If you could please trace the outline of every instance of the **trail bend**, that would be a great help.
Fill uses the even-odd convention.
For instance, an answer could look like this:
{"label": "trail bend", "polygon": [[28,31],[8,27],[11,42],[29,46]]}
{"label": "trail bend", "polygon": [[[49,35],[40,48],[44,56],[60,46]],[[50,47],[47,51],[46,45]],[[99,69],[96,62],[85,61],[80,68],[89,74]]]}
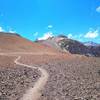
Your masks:
{"label": "trail bend", "polygon": [[[19,54],[25,55],[29,55],[27,54],[32,55],[37,55],[33,53],[27,53],[19,52],[16,52],[12,53],[0,53],[0,55],[4,56],[2,55],[7,56],[14,56],[19,55],[17,57],[14,62],[15,64],[30,68],[35,69],[39,69],[37,70],[41,72],[41,76],[34,85],[33,88],[29,88],[20,100],[38,100],[39,99],[41,95],[41,91],[42,91],[44,87],[47,82],[49,75],[45,69],[39,67],[31,66],[28,65],[20,62],[18,61],[21,59],[21,55],[20,57]],[[54,54],[49,54],[52,55]]]}

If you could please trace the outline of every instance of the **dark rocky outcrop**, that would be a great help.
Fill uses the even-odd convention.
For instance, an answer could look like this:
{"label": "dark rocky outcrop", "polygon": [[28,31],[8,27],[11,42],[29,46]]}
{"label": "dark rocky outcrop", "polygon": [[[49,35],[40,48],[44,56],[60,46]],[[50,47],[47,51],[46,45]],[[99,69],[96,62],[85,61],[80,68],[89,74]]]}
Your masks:
{"label": "dark rocky outcrop", "polygon": [[[55,48],[61,51],[67,51],[73,54],[79,54],[83,55],[90,56],[100,57],[100,45],[98,44],[97,46],[96,43],[91,42],[91,43],[91,45],[87,45],[87,43],[84,43],[71,39],[70,40],[67,36],[61,35],[55,37],[49,38],[46,40],[38,41],[36,42],[40,42],[45,45],[51,47]],[[89,44],[90,44],[90,42],[88,43]]]}

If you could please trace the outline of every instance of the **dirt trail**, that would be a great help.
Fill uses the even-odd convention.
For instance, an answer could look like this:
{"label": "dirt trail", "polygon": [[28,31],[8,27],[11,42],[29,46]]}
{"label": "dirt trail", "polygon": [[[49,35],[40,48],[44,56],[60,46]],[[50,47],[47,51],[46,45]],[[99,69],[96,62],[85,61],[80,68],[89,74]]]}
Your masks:
{"label": "dirt trail", "polygon": [[[38,67],[30,66],[19,62],[19,61],[21,58],[21,56],[18,56],[16,60],[14,62],[15,64],[27,67],[34,69],[38,69],[41,73],[41,76],[37,81],[33,87],[34,88],[29,88],[20,100],[38,100],[40,98],[41,94],[41,89],[42,91],[47,81],[49,76],[46,70],[42,68]],[[15,53],[0,53],[0,55],[9,56],[15,56],[17,54],[21,54],[28,55],[29,54],[34,55],[34,53],[20,53],[22,52],[18,53],[17,52]]]}

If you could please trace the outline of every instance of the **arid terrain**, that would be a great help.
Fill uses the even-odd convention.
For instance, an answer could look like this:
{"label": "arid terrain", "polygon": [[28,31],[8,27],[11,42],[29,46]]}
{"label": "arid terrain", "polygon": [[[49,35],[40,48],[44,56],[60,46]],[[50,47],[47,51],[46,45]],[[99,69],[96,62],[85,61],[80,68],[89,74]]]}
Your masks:
{"label": "arid terrain", "polygon": [[33,85],[40,76],[39,72],[40,73],[37,69],[28,68],[23,66],[22,66],[14,64],[14,59],[17,57],[7,56],[0,56],[0,100],[18,100],[23,96],[23,92],[24,94],[28,88],[33,86]]}
{"label": "arid terrain", "polygon": [[[27,91],[33,87],[33,91],[37,89],[37,92],[40,92],[40,96],[38,100],[100,100],[100,57],[87,57],[83,55],[71,54],[68,52],[61,52],[51,47],[46,46],[39,43],[34,43],[16,35],[12,35],[5,33],[7,34],[0,34],[0,100],[23,100],[21,99],[25,94],[28,95]],[[38,81],[41,77],[45,78],[45,74],[43,75],[42,71],[38,69],[42,69],[48,73],[48,77],[46,82],[45,80],[45,84],[43,81]],[[35,92],[30,93],[31,96],[32,94],[32,99],[28,99],[31,100],[36,100],[38,99],[35,99]],[[16,64],[16,60],[20,55],[21,57],[17,62],[19,62],[24,65],[20,65]],[[35,84],[39,84],[39,88],[34,87],[37,85]],[[40,89],[41,84],[44,84],[42,88]],[[26,67],[28,66],[26,65],[31,66],[31,67]],[[26,100],[25,97],[24,100]]]}
{"label": "arid terrain", "polygon": [[[34,56],[29,57],[29,60],[27,60],[27,57],[23,57],[22,60],[22,62],[26,62],[28,64],[34,65],[34,64],[38,66],[36,67],[40,66],[45,69],[46,69],[50,76],[48,81],[46,85],[44,90],[42,91],[42,95],[40,100],[99,100],[100,98],[100,58],[90,58],[82,56],[76,56],[78,55],[70,56],[66,55],[66,57],[56,58],[57,59],[52,59],[52,56],[41,56],[40,59],[39,63],[36,62]],[[37,58],[39,59],[38,55]]]}

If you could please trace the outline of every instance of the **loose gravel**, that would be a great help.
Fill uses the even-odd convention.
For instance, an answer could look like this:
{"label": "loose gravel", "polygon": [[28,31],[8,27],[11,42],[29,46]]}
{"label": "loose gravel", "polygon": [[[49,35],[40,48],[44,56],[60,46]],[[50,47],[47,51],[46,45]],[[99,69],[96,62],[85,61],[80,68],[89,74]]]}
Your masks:
{"label": "loose gravel", "polygon": [[40,76],[40,75],[37,69],[33,69],[21,66],[17,66],[15,67],[0,67],[0,100],[20,100],[20,99],[25,93],[28,88],[33,87],[34,83],[37,81]]}

